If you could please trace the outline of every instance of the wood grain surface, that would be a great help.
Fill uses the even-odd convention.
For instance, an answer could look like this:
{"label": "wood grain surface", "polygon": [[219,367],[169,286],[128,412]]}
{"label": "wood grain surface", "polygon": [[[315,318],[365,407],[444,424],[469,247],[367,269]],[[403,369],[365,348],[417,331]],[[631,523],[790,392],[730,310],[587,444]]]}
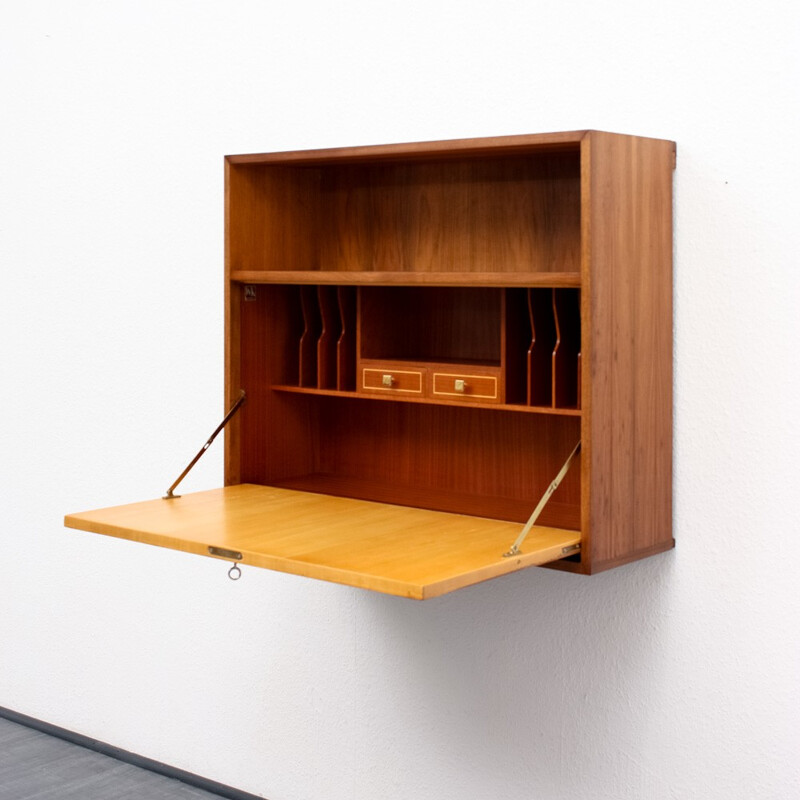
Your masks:
{"label": "wood grain surface", "polygon": [[326,272],[318,270],[244,270],[231,270],[230,276],[232,280],[247,284],[320,284],[398,286],[408,285],[447,286],[531,287],[535,286],[554,287],[580,287],[581,275],[579,271],[555,271],[542,273],[525,271],[511,273],[482,271],[469,272],[404,272],[383,270],[379,271]]}
{"label": "wood grain surface", "polygon": [[583,144],[583,267],[582,316],[584,321],[582,401],[583,477],[583,530],[587,538],[581,557],[583,570],[594,572],[673,547],[672,531],[672,175],[675,146],[673,142],[592,132]]}
{"label": "wood grain surface", "polygon": [[588,131],[574,131],[448,140],[374,145],[299,151],[288,151],[258,154],[226,155],[226,163],[233,165],[249,164],[296,165],[311,166],[334,163],[356,163],[368,161],[425,160],[446,158],[481,157],[488,155],[518,155],[533,152],[550,152],[555,153],[571,150],[583,140]]}
{"label": "wood grain surface", "polygon": [[472,160],[328,167],[321,170],[320,203],[321,211],[319,264],[322,271],[353,271],[394,270],[413,272],[484,271],[504,272],[529,271],[550,272],[577,271],[580,263],[580,201],[579,156],[577,147],[573,153]]}
{"label": "wood grain surface", "polygon": [[208,556],[209,545],[242,552],[242,563],[417,599],[426,599],[494,577],[562,557],[562,550],[580,542],[579,532],[537,526],[529,536],[521,554],[512,558],[502,558],[521,528],[514,523],[275,488],[245,484],[187,495],[173,500],[156,500],[68,515],[64,523],[70,527]]}

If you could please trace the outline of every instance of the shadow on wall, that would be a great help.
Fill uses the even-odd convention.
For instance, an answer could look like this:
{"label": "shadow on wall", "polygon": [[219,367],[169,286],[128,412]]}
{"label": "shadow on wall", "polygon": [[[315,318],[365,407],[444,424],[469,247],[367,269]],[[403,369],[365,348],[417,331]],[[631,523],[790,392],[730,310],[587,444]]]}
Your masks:
{"label": "shadow on wall", "polygon": [[[659,687],[663,688],[668,652],[667,611],[674,557],[668,553],[588,578],[533,568],[421,603],[361,592],[356,605],[357,624],[356,643],[361,717],[367,733],[391,752],[394,735],[408,754],[410,730],[417,739],[415,770],[439,772],[449,764],[471,796],[490,796],[498,791],[498,776],[508,783],[509,798],[515,796],[513,786],[564,797],[570,783],[586,788],[588,779],[626,784],[633,790],[646,791],[655,780],[641,751],[641,735],[659,724]],[[536,782],[540,778],[558,785]]]}

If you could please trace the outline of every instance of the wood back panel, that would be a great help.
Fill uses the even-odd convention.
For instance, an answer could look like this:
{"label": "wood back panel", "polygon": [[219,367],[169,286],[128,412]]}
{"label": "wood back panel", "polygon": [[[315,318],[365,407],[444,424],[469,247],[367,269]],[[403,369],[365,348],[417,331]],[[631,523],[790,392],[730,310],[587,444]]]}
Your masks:
{"label": "wood back panel", "polygon": [[512,272],[529,271],[558,272],[576,270],[580,262],[580,200],[579,155],[577,147],[574,152],[463,161],[415,162],[324,167],[321,178],[322,216],[320,265],[323,270],[442,272]]}
{"label": "wood back panel", "polygon": [[462,287],[361,287],[359,291],[360,357],[370,359],[454,361],[501,364],[501,289]]}
{"label": "wood back panel", "polygon": [[318,224],[320,211],[320,170],[311,168],[253,165],[235,166],[227,162],[226,206],[226,253],[229,272],[244,270],[319,270]]}
{"label": "wood back panel", "polygon": [[[556,417],[443,406],[385,402],[379,403],[332,397],[317,397],[320,435],[320,473],[347,478],[355,485],[360,479],[392,487],[393,496],[382,498],[386,502],[416,505],[421,492],[448,494],[461,502],[468,495],[485,499],[485,507],[471,505],[469,513],[524,522],[580,437],[580,419],[573,417]],[[554,507],[570,505],[576,513],[580,504],[580,478],[578,469],[572,470],[553,497]],[[542,519],[542,524],[569,526],[577,520],[575,512],[567,519],[551,510]],[[504,512],[503,501],[509,501]]]}

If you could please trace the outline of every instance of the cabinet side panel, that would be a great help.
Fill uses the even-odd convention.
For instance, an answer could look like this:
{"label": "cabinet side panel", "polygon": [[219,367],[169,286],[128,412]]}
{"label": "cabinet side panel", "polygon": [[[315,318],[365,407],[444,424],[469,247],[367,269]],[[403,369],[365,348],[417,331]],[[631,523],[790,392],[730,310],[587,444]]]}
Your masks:
{"label": "cabinet side panel", "polygon": [[[224,405],[226,410],[231,407],[239,395],[242,386],[240,337],[241,333],[240,305],[242,292],[242,287],[225,280],[225,392]],[[226,486],[241,483],[241,461],[242,437],[241,414],[237,414],[229,423],[224,432],[224,482]]]}
{"label": "cabinet side panel", "polygon": [[[224,202],[224,316],[225,320],[224,347],[224,404],[226,409],[231,407],[241,388],[241,353],[240,349],[241,335],[241,322],[239,313],[241,300],[241,286],[230,283],[231,263],[231,189],[233,168],[227,159],[224,166],[225,197]],[[234,416],[224,433],[224,482],[226,486],[241,483],[241,421]]]}
{"label": "cabinet side panel", "polygon": [[590,381],[588,388],[591,427],[589,512],[591,531],[590,571],[594,572],[666,549],[673,545],[671,521],[672,431],[672,176],[674,143],[592,132],[590,138],[589,223],[590,319]]}

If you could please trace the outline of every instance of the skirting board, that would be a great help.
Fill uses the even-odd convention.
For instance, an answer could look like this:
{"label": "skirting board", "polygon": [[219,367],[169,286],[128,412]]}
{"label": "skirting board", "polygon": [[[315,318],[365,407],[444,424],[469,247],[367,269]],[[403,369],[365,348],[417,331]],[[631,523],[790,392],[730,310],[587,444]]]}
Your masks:
{"label": "skirting board", "polygon": [[265,800],[260,796],[254,795],[137,754],[126,751],[111,745],[0,706],[0,716],[10,721],[30,728],[143,769],[171,778],[230,800]]}

